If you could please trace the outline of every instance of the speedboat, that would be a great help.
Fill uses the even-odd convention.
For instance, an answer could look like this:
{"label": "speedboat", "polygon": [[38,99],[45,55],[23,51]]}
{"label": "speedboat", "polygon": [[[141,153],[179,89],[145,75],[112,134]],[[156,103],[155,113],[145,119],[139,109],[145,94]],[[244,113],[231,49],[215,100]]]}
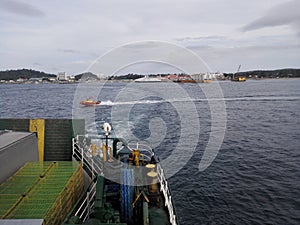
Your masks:
{"label": "speedboat", "polygon": [[98,101],[94,101],[90,99],[86,99],[88,100],[81,101],[80,104],[86,106],[91,106],[98,105],[102,102]]}

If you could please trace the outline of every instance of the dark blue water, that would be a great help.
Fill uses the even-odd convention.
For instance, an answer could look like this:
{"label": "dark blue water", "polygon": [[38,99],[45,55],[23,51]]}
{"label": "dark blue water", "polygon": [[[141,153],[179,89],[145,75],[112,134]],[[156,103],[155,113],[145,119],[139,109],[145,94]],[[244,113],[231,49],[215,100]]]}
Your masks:
{"label": "dark blue water", "polygon": [[[95,119],[91,121],[98,129],[105,120],[113,123],[115,129],[119,129],[118,134],[129,135],[139,139],[155,142],[156,149],[162,160],[166,159],[180,143],[180,138],[185,138],[181,154],[189,154],[188,148],[193,140],[197,142],[195,150],[188,160],[182,164],[177,173],[169,179],[180,223],[185,225],[198,224],[300,224],[300,79],[286,80],[274,80],[248,81],[243,83],[227,82],[220,83],[224,96],[223,100],[226,104],[227,122],[225,137],[218,154],[210,166],[205,171],[199,171],[198,167],[208,141],[212,123],[209,106],[201,89],[197,84],[184,84],[178,87],[167,84],[148,84],[130,89],[127,83],[109,83],[102,86],[98,84],[91,85],[87,84],[80,87],[84,94],[76,95],[79,86],[75,85],[44,84],[40,85],[0,85],[0,118],[72,118],[74,114],[74,106],[79,113],[76,117],[88,117],[94,115]],[[76,104],[81,98],[94,95],[94,89],[101,89],[98,98],[103,104],[95,108],[80,107]],[[191,134],[200,122],[199,138],[190,139],[183,134],[184,126],[190,126]],[[192,102],[196,110],[196,116],[184,123],[184,117],[195,112],[192,108],[186,107],[186,101]],[[184,90],[187,96],[182,96],[177,90]],[[93,128],[89,121],[87,125],[88,130]],[[180,155],[176,158],[179,162],[184,159]],[[213,83],[205,85],[217,85]],[[161,89],[165,94],[161,94]]]}

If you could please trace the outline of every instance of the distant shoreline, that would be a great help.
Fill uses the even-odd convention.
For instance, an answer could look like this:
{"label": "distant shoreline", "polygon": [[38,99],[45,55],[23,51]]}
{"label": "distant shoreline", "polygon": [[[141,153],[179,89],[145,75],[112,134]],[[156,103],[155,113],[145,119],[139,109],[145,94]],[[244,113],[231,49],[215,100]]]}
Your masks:
{"label": "distant shoreline", "polygon": [[154,77],[159,77],[163,80],[173,81],[180,80],[205,80],[207,79],[223,81],[224,80],[232,80],[233,78],[242,77],[246,78],[246,80],[253,80],[276,79],[296,79],[300,78],[300,69],[290,69],[268,70],[257,70],[244,72],[230,73],[214,73],[212,72],[193,74],[190,75],[182,73],[178,74],[171,73],[155,74],[135,74],[131,73],[123,75],[115,75],[107,76],[94,74],[90,72],[86,72],[81,74],[75,75],[69,75],[64,72],[60,72],[56,75],[30,69],[20,69],[18,70],[14,70],[0,71],[0,83],[21,83],[19,84],[28,83],[60,83],[67,84],[71,83],[106,82],[132,82],[132,81],[145,76]]}
{"label": "distant shoreline", "polygon": [[[77,82],[79,81],[73,82],[65,82],[61,83],[57,82],[36,82],[38,83],[32,82],[0,82],[0,85],[28,85],[32,84],[39,85],[45,85],[49,84],[50,85],[57,84],[61,85],[62,84],[69,85],[76,84],[88,84],[107,83],[127,83],[134,82],[134,80],[127,80],[123,79],[123,80],[116,79],[114,80],[97,80],[89,82]],[[245,81],[257,81],[276,80],[296,80],[300,79],[300,77],[283,77],[279,78],[250,78]],[[223,79],[219,80],[213,80],[212,83],[215,82],[230,82],[232,81],[228,79]],[[162,82],[157,82],[160,83],[170,83],[170,82],[174,83],[178,83],[179,82],[168,81],[164,81]],[[194,82],[196,83],[191,83],[194,84],[198,84],[202,82]],[[244,83],[242,82],[231,82],[233,83]],[[184,84],[186,83],[182,83],[180,84]]]}

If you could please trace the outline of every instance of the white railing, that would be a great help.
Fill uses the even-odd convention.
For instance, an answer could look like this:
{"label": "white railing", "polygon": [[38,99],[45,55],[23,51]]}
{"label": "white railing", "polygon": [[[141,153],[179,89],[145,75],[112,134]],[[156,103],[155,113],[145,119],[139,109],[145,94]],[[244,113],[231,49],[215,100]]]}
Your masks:
{"label": "white railing", "polygon": [[84,140],[83,143],[78,142],[78,136],[74,139],[73,140],[73,156],[76,160],[81,161],[83,168],[87,168],[88,169],[87,173],[88,173],[91,179],[94,179],[97,174],[98,174],[102,175],[103,173],[102,165],[98,164],[100,163],[95,163],[93,156],[93,154],[91,148],[85,143],[85,139],[82,140]]}
{"label": "white railing", "polygon": [[96,174],[101,174],[103,170],[102,171],[101,166],[94,162],[93,157],[91,153],[91,149],[86,145],[85,140],[83,143],[79,143],[78,137],[72,140],[73,154],[74,159],[78,160],[76,161],[81,161],[82,165],[86,172],[89,176],[92,182],[92,183],[89,189],[86,193],[86,195],[80,206],[75,213],[75,216],[78,216],[82,221],[83,222],[87,220],[93,208],[94,208],[96,191],[96,179],[93,179],[98,175]]}
{"label": "white railing", "polygon": [[159,163],[157,165],[157,169],[158,179],[160,183],[160,189],[163,193],[165,200],[165,206],[167,207],[169,214],[169,219],[171,224],[173,225],[177,225],[176,217],[173,206],[171,194],[169,189],[168,186],[167,180],[166,180],[163,169]]}
{"label": "white railing", "polygon": [[88,219],[92,209],[93,209],[94,205],[94,198],[96,194],[96,183],[93,183],[92,187],[91,188],[87,193],[86,191],[86,196],[83,201],[79,208],[78,209],[75,213],[75,216],[78,216],[82,221],[83,222],[87,220]]}
{"label": "white railing", "polygon": [[149,159],[151,159],[151,158],[154,154],[153,150],[152,149],[149,145],[142,143],[137,143],[139,144],[133,143],[128,143],[127,147],[132,150],[133,149],[134,149],[138,148],[139,152],[143,154],[143,155]]}

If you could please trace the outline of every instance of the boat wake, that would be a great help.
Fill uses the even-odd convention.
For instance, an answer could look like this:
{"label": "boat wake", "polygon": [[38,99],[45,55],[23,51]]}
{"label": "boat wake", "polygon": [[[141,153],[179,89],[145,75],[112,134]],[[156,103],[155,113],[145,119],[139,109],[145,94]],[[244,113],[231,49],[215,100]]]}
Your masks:
{"label": "boat wake", "polygon": [[130,101],[118,102],[106,101],[102,101],[101,104],[102,105],[112,106],[117,105],[127,105],[144,104],[155,104],[160,103],[171,102],[168,100],[140,100],[138,101]]}
{"label": "boat wake", "polygon": [[300,96],[247,96],[245,97],[224,98],[214,98],[208,99],[202,98],[196,99],[188,98],[176,99],[156,100],[147,100],[131,101],[117,102],[119,101],[114,102],[110,101],[103,101],[102,100],[101,105],[111,106],[120,105],[125,105],[146,104],[152,104],[165,103],[186,102],[188,101],[193,102],[197,102],[218,101],[289,101],[300,100]]}

